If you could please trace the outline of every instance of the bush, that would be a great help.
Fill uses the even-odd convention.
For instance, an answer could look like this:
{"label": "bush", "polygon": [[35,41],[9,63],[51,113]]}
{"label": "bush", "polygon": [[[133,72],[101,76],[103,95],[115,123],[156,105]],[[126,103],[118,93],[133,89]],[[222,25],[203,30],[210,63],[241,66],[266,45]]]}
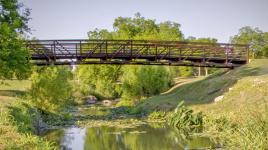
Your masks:
{"label": "bush", "polygon": [[148,120],[151,121],[163,121],[167,118],[165,118],[166,116],[166,112],[162,111],[154,111],[148,115]]}
{"label": "bush", "polygon": [[13,104],[13,105],[9,107],[9,116],[12,123],[16,126],[17,126],[19,132],[24,133],[30,133],[35,132],[34,123],[36,120],[34,119],[39,119],[35,117],[39,115],[37,110],[36,109],[32,107],[28,104],[24,102],[21,102],[17,101],[17,102]]}
{"label": "bush", "polygon": [[55,145],[33,134],[36,130],[34,126],[35,121],[40,118],[37,117],[39,116],[38,111],[25,101],[20,100],[16,100],[16,102],[11,104],[12,105],[8,108],[4,108],[7,106],[2,107],[0,102],[0,149],[14,149],[18,150],[31,149],[38,149],[47,150],[56,149]]}
{"label": "bush", "polygon": [[172,82],[171,76],[169,72],[162,66],[129,66],[125,68],[124,68],[123,72],[122,81],[123,82],[122,89],[123,94],[122,95],[123,99],[125,99],[129,100],[134,99],[138,100],[142,98],[143,97],[148,97],[154,95],[160,94],[162,92],[166,90],[171,86]]}
{"label": "bush", "polygon": [[78,88],[84,95],[85,96],[89,95],[93,95],[99,98],[105,98],[109,99],[110,98],[114,98],[119,96],[117,84],[118,79],[121,74],[121,66],[105,65],[92,65],[88,66],[79,66],[75,74],[78,81]]}
{"label": "bush", "polygon": [[181,101],[177,106],[175,110],[171,116],[168,122],[169,122],[169,124],[175,127],[180,128],[187,128],[200,127],[202,125],[203,121],[203,115],[200,113],[194,114],[193,111],[185,106],[184,105],[184,101]]}
{"label": "bush", "polygon": [[31,88],[29,92],[29,96],[32,103],[38,108],[44,111],[56,112],[58,111],[67,105],[70,104],[71,100],[71,95],[72,87],[70,81],[72,73],[67,68],[61,67],[48,67],[50,68],[45,68],[39,72],[40,73],[36,72],[32,75],[32,83]]}

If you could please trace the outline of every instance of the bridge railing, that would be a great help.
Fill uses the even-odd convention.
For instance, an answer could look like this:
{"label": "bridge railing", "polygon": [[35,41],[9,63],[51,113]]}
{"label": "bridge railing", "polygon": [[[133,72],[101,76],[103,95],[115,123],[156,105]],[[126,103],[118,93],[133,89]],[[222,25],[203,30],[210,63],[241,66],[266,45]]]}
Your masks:
{"label": "bridge railing", "polygon": [[211,62],[216,63],[242,63],[247,62],[248,58],[248,46],[244,45],[219,43],[205,43],[189,42],[167,41],[157,41],[135,40],[36,40],[34,41],[27,41],[26,45],[31,51],[33,61],[34,60],[51,60],[56,61],[62,59],[75,59],[81,62],[89,61],[93,59],[107,60],[118,59],[126,60],[131,61],[136,60],[159,61],[170,61],[174,62],[183,61],[189,61],[203,63]]}

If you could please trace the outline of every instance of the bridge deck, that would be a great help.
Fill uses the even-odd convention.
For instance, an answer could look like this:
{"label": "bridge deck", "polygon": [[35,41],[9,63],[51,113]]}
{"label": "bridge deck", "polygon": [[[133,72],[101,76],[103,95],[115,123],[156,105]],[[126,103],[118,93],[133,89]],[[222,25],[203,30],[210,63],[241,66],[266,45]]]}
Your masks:
{"label": "bridge deck", "polygon": [[27,41],[27,46],[31,51],[31,62],[38,65],[46,65],[53,64],[57,65],[80,64],[130,64],[153,65],[170,65],[216,67],[226,67],[226,68],[239,66],[247,63],[248,59],[248,45],[239,45],[219,43],[214,44],[208,43],[179,42],[177,41],[156,41],[134,40],[37,40],[35,41]]}

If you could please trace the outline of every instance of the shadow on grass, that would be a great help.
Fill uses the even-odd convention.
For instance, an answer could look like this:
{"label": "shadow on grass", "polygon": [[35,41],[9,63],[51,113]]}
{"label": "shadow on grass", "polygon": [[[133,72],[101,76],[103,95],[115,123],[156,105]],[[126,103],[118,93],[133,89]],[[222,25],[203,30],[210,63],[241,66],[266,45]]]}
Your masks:
{"label": "shadow on grass", "polygon": [[25,95],[26,92],[25,91],[15,90],[0,90],[0,95],[3,96],[7,96],[12,97],[21,96]]}
{"label": "shadow on grass", "polygon": [[11,106],[8,107],[9,110],[9,114],[12,120],[12,123],[17,127],[19,132],[24,133],[32,133],[34,131],[33,124],[33,120],[35,113],[34,108],[25,103],[21,103]]}

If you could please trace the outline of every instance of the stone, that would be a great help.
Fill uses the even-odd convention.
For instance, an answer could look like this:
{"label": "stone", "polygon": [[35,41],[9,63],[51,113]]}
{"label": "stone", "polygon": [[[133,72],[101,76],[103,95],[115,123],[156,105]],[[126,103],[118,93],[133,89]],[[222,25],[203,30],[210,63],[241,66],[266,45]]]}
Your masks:
{"label": "stone", "polygon": [[222,95],[217,97],[214,99],[214,103],[215,102],[223,101],[221,100],[225,97]]}
{"label": "stone", "polygon": [[102,103],[104,106],[111,106],[116,104],[121,100],[117,99],[115,100],[103,100]]}
{"label": "stone", "polygon": [[85,104],[95,104],[97,102],[97,98],[94,96],[85,96],[87,97],[83,97],[83,99],[85,102]]}
{"label": "stone", "polygon": [[102,103],[104,106],[111,106],[112,105],[112,101],[110,100],[103,100]]}

